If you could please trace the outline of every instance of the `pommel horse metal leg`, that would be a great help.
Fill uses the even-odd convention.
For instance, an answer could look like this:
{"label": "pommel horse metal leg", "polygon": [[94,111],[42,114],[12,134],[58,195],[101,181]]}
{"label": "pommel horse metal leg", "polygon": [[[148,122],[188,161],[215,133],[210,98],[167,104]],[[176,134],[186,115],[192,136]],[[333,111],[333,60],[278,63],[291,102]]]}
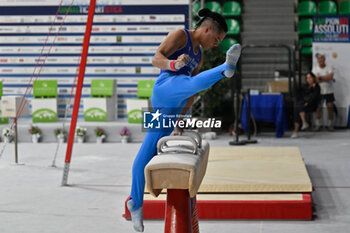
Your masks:
{"label": "pommel horse metal leg", "polygon": [[[146,183],[147,188],[152,195],[156,197],[160,194],[163,188],[167,189],[166,213],[165,218],[165,233],[198,233],[198,223],[196,211],[196,201],[195,196],[203,179],[207,167],[209,151],[209,144],[205,141],[202,142],[200,135],[190,132],[189,136],[174,136],[164,137],[160,139],[157,146],[158,150],[158,155],[154,157],[146,167],[145,171]],[[191,209],[195,210],[193,219]],[[191,206],[191,198],[193,198],[193,205]]]}
{"label": "pommel horse metal leg", "polygon": [[188,190],[180,189],[168,189],[167,192],[166,208],[165,223],[165,233],[192,233],[192,224],[191,207],[191,203]]}

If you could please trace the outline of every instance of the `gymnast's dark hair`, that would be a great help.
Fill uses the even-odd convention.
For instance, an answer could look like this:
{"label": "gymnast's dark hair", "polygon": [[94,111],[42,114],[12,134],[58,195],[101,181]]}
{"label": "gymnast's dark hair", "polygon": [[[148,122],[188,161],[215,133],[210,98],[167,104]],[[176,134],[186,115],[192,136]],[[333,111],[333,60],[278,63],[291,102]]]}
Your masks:
{"label": "gymnast's dark hair", "polygon": [[206,21],[208,18],[212,20],[217,23],[218,29],[223,31],[226,33],[228,29],[227,30],[227,25],[225,19],[219,14],[215,12],[210,11],[208,8],[203,8],[198,12],[198,16],[201,17],[196,26],[196,28],[200,27],[204,21]]}

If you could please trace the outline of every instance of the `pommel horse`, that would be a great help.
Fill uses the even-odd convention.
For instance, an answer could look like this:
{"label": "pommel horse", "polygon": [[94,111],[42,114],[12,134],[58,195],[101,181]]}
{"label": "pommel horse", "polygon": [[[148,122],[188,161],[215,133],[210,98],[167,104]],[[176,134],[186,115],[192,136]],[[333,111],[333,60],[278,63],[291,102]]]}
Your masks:
{"label": "pommel horse", "polygon": [[[205,174],[207,166],[209,153],[209,145],[207,141],[202,140],[200,135],[194,132],[187,132],[182,136],[169,136],[161,138],[158,142],[157,147],[157,153],[145,168],[146,186],[149,192],[156,197],[161,193],[162,189],[167,189],[167,194],[165,220],[165,233],[194,233],[199,232],[198,225],[198,218],[196,212],[196,199],[195,197]],[[192,198],[192,207],[190,198]],[[195,216],[190,216],[194,214]]]}

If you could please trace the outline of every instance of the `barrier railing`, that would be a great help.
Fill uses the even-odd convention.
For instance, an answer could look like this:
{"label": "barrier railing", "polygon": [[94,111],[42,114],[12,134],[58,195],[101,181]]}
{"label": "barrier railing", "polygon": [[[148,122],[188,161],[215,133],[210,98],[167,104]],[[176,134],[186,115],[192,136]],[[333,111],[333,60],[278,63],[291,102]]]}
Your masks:
{"label": "barrier railing", "polygon": [[[232,85],[233,89],[232,90],[235,113],[234,129],[235,133],[233,140],[228,143],[231,145],[244,145],[247,143],[256,143],[256,140],[250,140],[250,135],[248,136],[248,140],[244,141],[240,141],[239,138],[238,126],[238,122],[240,118],[240,97],[242,86],[242,81],[245,77],[242,77],[242,64],[241,60],[244,55],[244,51],[248,49],[257,49],[261,48],[265,49],[274,48],[279,48],[288,51],[288,93],[290,98],[294,100],[295,96],[296,87],[295,72],[295,67],[296,61],[294,49],[290,46],[282,44],[258,45],[250,44],[242,46],[241,54],[241,58],[238,63],[237,68],[234,79],[232,79]],[[248,116],[249,117],[250,113]]]}
{"label": "barrier railing", "polygon": [[302,85],[302,66],[304,57],[302,53],[302,49],[310,46],[303,45],[299,45],[296,51],[297,52],[298,52],[299,61],[298,68],[298,88],[301,89]]}
{"label": "barrier railing", "polygon": [[[248,44],[250,45],[246,45],[242,46],[242,53],[241,57],[244,56],[244,51],[248,49],[253,49],[266,48],[264,49],[273,48],[279,48],[287,51],[288,53],[288,82],[289,92],[288,92],[291,97],[294,96],[295,86],[296,82],[295,81],[295,57],[294,48],[288,45],[282,44],[276,44],[262,45]],[[238,68],[239,80],[240,81],[245,78],[243,77],[242,76],[242,65],[241,60],[238,64]],[[239,83],[237,87],[240,87]]]}

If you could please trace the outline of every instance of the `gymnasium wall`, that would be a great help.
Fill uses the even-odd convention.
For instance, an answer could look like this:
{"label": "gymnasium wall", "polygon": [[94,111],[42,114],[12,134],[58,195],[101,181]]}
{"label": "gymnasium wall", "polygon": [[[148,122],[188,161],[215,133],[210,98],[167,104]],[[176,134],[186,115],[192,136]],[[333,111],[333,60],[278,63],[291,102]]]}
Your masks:
{"label": "gymnasium wall", "polygon": [[[63,118],[79,63],[88,9],[89,0],[75,0],[66,18],[66,13],[73,0],[0,0],[0,79],[3,83],[3,95],[23,96],[31,80],[58,80],[58,115]],[[90,97],[90,83],[92,79],[117,79],[117,104],[116,109],[118,118],[126,118],[126,98],[136,98],[137,80],[155,80],[159,73],[159,69],[152,66],[151,61],[156,49],[169,31],[179,28],[188,28],[189,23],[188,16],[188,0],[148,0],[144,1],[128,0],[113,1],[97,0],[87,65],[82,94],[82,98]],[[83,104],[81,100],[79,117],[83,117]],[[32,92],[28,95],[29,104],[32,97]],[[57,17],[55,16],[61,2]],[[47,38],[45,49],[42,50]],[[48,36],[51,27],[50,37]],[[56,37],[60,27],[60,31]]]}

